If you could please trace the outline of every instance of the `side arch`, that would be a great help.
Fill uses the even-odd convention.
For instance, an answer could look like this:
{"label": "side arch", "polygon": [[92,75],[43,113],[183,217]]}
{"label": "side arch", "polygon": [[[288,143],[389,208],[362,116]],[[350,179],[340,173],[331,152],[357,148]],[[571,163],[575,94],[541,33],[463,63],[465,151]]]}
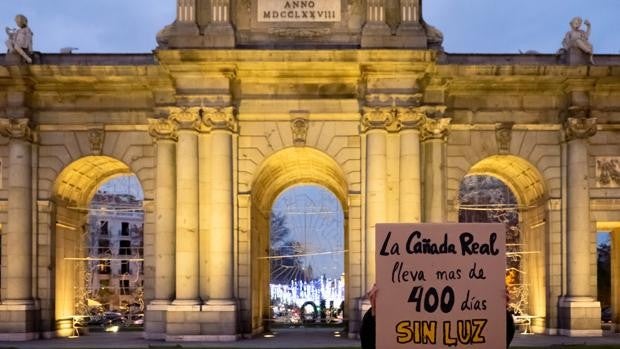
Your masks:
{"label": "side arch", "polygon": [[72,316],[76,314],[75,306],[78,288],[83,285],[84,281],[77,273],[79,269],[71,258],[84,258],[84,234],[87,233],[88,206],[98,187],[105,181],[120,175],[134,174],[126,164],[119,160],[106,156],[84,156],[72,162],[62,170],[53,183],[52,199],[55,204],[55,226],[54,253],[55,257],[54,290],[54,316],[58,336],[70,336],[72,329],[71,324]]}
{"label": "side arch", "polygon": [[[521,235],[520,240],[524,253],[512,258],[521,258],[521,264],[524,274],[524,281],[529,291],[527,298],[528,302],[526,313],[540,318],[533,323],[533,328],[538,332],[542,332],[549,324],[551,314],[549,306],[546,301],[549,285],[549,273],[546,267],[546,255],[548,239],[547,208],[548,191],[543,177],[536,167],[523,158],[512,155],[492,155],[481,160],[473,165],[468,171],[463,178],[471,176],[491,176],[498,179],[508,187],[515,196],[518,205],[514,209],[518,210]],[[541,320],[545,318],[545,323]]]}
{"label": "side arch", "polygon": [[132,173],[129,166],[118,160],[107,156],[86,156],[74,161],[62,170],[55,182],[53,188],[54,199],[60,202],[76,205],[83,207],[88,203],[94,194],[95,190],[100,183],[115,176]]}
{"label": "side arch", "polygon": [[503,181],[515,194],[520,205],[525,206],[535,205],[545,199],[546,193],[543,177],[537,169],[527,161],[519,157],[512,155],[493,155],[483,159],[471,167],[466,176],[477,175],[487,175],[495,177]]}

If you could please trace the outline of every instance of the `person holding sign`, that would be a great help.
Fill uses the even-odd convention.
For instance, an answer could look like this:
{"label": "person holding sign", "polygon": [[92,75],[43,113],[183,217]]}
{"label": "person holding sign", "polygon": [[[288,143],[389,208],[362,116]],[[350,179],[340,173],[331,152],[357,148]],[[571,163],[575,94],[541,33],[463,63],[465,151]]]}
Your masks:
{"label": "person holding sign", "polygon": [[[377,224],[376,235],[377,287],[372,290],[370,315],[366,314],[363,322],[361,334],[363,348],[399,349],[420,348],[443,348],[464,347],[478,349],[496,349],[511,341],[506,309],[505,286],[505,228],[503,224],[464,224]],[[372,346],[366,346],[373,333],[366,325],[376,325],[376,343]],[[377,297],[379,288],[382,294]]]}
{"label": "person holding sign", "polygon": [[509,309],[508,307],[509,299],[509,293],[507,289],[506,290],[506,348],[508,348],[513,340],[514,336],[516,330],[514,320],[512,313]]}
{"label": "person holding sign", "polygon": [[[376,349],[376,322],[375,317],[376,301],[378,289],[375,283],[367,295],[371,304],[371,308],[367,311],[363,317],[360,332],[361,345],[362,349]],[[516,329],[512,312],[508,309],[509,297],[509,293],[506,288],[506,348],[508,348],[513,340]]]}
{"label": "person holding sign", "polygon": [[362,349],[375,349],[376,337],[376,324],[375,317],[376,301],[378,289],[375,284],[373,286],[367,295],[369,299],[371,304],[371,308],[364,314],[360,330],[360,336]]}

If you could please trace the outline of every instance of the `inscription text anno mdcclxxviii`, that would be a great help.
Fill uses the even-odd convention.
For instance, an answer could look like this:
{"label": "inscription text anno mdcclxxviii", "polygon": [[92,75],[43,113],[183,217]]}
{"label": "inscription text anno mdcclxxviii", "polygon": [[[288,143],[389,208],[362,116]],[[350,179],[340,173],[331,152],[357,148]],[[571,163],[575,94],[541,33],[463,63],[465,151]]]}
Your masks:
{"label": "inscription text anno mdcclxxviii", "polygon": [[341,18],[341,2],[338,0],[292,0],[288,1],[284,0],[258,0],[257,14],[258,16],[258,22],[338,22]]}

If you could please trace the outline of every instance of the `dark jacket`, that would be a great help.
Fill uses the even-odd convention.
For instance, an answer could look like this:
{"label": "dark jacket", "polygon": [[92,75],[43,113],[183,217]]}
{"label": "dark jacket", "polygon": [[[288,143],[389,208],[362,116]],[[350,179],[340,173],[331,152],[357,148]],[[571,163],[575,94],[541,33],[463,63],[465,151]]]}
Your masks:
{"label": "dark jacket", "polygon": [[514,320],[512,314],[509,310],[506,310],[506,347],[508,348],[510,344],[513,339],[515,332],[515,327]]}
{"label": "dark jacket", "polygon": [[371,309],[369,309],[363,317],[361,326],[360,330],[361,348],[364,349],[376,349],[376,327],[375,316],[372,315]]}

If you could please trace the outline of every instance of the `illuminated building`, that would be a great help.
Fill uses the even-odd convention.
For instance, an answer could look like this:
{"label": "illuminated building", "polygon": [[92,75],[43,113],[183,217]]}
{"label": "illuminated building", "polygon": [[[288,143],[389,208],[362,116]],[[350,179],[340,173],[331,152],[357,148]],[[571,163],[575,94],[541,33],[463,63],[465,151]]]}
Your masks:
{"label": "illuminated building", "polygon": [[[341,2],[312,1],[334,12],[318,21],[295,22],[297,12],[274,18],[282,3],[274,0],[242,1],[178,0],[177,20],[158,34],[159,48],[152,54],[35,54],[33,65],[19,64],[9,54],[0,69],[0,151],[3,173],[0,188],[0,222],[2,229],[0,339],[20,339],[67,334],[60,330],[73,316],[75,276],[66,258],[79,258],[79,235],[87,214],[74,208],[86,206],[100,182],[117,174],[134,173],[144,189],[144,250],[145,334],[149,339],[226,341],[262,332],[269,313],[269,264],[267,260],[270,209],[279,194],[292,185],[311,183],[327,188],[337,197],[344,210],[346,310],[351,337],[357,334],[361,314],[369,305],[364,296],[374,281],[374,226],[380,222],[458,222],[459,188],[466,175],[492,175],[512,189],[520,211],[522,244],[535,253],[523,265],[530,288],[527,313],[533,316],[533,331],[553,334],[600,335],[600,305],[596,300],[595,230],[611,230],[615,246],[620,239],[620,186],[617,175],[620,158],[620,55],[594,55],[595,65],[590,65],[587,55],[573,49],[564,54],[451,54],[441,51],[441,32],[421,21],[419,1],[382,0]],[[618,250],[613,251],[615,301],[618,297]],[[620,303],[612,304],[617,324]]]}

